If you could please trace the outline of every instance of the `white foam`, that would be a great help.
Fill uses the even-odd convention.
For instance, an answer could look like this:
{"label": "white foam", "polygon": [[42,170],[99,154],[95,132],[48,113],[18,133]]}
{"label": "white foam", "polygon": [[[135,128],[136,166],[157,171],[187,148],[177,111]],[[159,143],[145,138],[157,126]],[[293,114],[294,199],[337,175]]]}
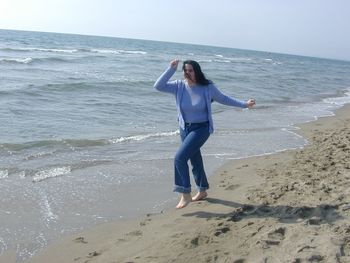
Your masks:
{"label": "white foam", "polygon": [[103,49],[92,49],[91,52],[99,53],[104,54],[135,54],[140,54],[144,55],[148,53],[144,51],[124,50],[119,50]]}
{"label": "white foam", "polygon": [[40,48],[18,48],[13,50],[26,51],[34,51],[47,52],[51,52],[68,53],[73,53],[79,51],[76,49],[58,49],[52,48],[54,49]]}
{"label": "white foam", "polygon": [[119,54],[121,53],[116,50],[106,50],[96,49],[92,49],[91,52],[105,54]]}
{"label": "white foam", "polygon": [[135,51],[121,50],[117,50],[121,53],[134,54],[140,54],[144,55],[148,53],[144,51]]}
{"label": "white foam", "polygon": [[150,138],[165,137],[173,136],[179,134],[179,131],[173,131],[171,132],[167,132],[151,134],[139,135],[131,136],[121,137],[114,139],[109,140],[109,142],[114,144],[123,142],[134,141],[140,141],[145,140]]}
{"label": "white foam", "polygon": [[22,179],[24,179],[26,176],[25,171],[22,171],[18,173],[18,176]]}
{"label": "white foam", "polygon": [[214,60],[215,62],[224,63],[231,63],[231,61],[229,60]]}
{"label": "white foam", "polygon": [[48,199],[46,194],[43,194],[42,197],[42,208],[43,210],[46,223],[48,223],[52,220],[54,220],[58,218],[58,216],[54,214],[51,207]]}
{"label": "white foam", "polygon": [[212,62],[212,60],[210,59],[207,60],[203,59],[202,60],[198,60],[199,63],[204,62]]}
{"label": "white foam", "polygon": [[6,251],[8,248],[7,244],[3,238],[1,236],[0,239],[0,255],[2,255],[4,251]]}
{"label": "white foam", "polygon": [[237,62],[246,61],[252,61],[252,59],[250,58],[241,57],[238,57],[234,58],[230,58],[231,61],[239,61]]}
{"label": "white foam", "polygon": [[33,60],[33,59],[29,57],[27,58],[4,58],[0,59],[0,62],[4,62],[17,63],[27,64],[32,62]]}
{"label": "white foam", "polygon": [[0,170],[0,179],[8,178],[8,170]]}
{"label": "white foam", "polygon": [[344,96],[340,97],[329,98],[322,100],[326,103],[328,103],[336,106],[340,106],[340,107],[348,103],[350,103],[350,87],[349,87],[347,92],[345,92]]}
{"label": "white foam", "polygon": [[32,180],[34,182],[39,182],[49,178],[52,178],[60,176],[67,174],[71,172],[71,168],[69,166],[67,167],[59,167],[53,168],[46,170],[40,171],[36,173],[35,174]]}

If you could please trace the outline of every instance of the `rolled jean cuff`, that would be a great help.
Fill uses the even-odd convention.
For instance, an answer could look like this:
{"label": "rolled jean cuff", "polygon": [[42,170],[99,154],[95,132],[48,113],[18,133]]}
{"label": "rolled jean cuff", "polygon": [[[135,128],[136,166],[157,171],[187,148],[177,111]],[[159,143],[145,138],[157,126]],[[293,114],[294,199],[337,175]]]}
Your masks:
{"label": "rolled jean cuff", "polygon": [[209,185],[208,187],[198,187],[197,185],[197,189],[199,192],[203,192],[209,189]]}
{"label": "rolled jean cuff", "polygon": [[191,187],[187,187],[189,188],[185,187],[176,185],[174,187],[174,191],[173,189],[174,192],[185,193],[191,193]]}

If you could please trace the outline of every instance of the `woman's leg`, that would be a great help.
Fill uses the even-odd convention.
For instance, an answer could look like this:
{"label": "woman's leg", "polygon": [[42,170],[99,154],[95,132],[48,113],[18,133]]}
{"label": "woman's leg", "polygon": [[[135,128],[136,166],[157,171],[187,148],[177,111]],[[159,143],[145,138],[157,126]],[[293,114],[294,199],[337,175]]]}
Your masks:
{"label": "woman's leg", "polygon": [[191,194],[191,189],[189,173],[188,160],[196,154],[209,137],[208,125],[197,125],[195,124],[191,127],[186,127],[184,131],[181,131],[181,136],[183,141],[181,145],[176,154],[174,162],[175,170],[175,184],[174,191],[178,192],[183,194],[179,204],[178,203],[179,208],[186,206],[189,202],[188,194]]}
{"label": "woman's leg", "polygon": [[201,152],[199,149],[190,159],[192,166],[192,172],[194,176],[195,182],[199,191],[204,191],[208,189],[210,187],[209,186],[204,168]]}
{"label": "woman's leg", "polygon": [[207,195],[206,191],[209,187],[209,186],[204,168],[201,152],[200,150],[196,153],[190,158],[192,166],[192,172],[194,176],[195,182],[197,186],[198,192],[192,199],[192,201],[198,201],[203,199],[207,197]]}

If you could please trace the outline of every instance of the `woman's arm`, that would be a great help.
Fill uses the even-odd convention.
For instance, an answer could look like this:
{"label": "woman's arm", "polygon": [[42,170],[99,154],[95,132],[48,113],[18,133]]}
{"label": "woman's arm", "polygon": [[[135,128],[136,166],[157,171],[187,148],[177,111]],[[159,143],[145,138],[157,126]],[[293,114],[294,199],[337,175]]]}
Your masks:
{"label": "woman's arm", "polygon": [[170,66],[157,80],[154,85],[154,88],[160,91],[165,92],[171,93],[175,94],[177,89],[178,83],[177,81],[173,81],[169,82],[170,78],[173,76],[176,71],[178,64],[179,60],[174,60],[170,62]]}
{"label": "woman's arm", "polygon": [[246,102],[228,96],[222,93],[215,85],[211,84],[208,88],[210,88],[211,96],[211,98],[215,101],[225,105],[239,107],[243,108],[252,107],[255,103],[255,101],[251,99]]}

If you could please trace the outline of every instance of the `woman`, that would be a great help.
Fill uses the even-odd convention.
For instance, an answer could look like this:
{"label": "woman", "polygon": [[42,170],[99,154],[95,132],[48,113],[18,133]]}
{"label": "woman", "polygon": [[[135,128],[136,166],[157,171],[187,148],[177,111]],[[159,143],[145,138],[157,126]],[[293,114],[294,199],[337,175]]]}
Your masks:
{"label": "woman", "polygon": [[[216,101],[225,105],[234,106],[244,108],[255,106],[255,99],[250,99],[246,102],[240,101],[225,95],[217,89],[213,82],[207,79],[204,75],[198,62],[191,60],[184,61],[182,69],[184,76],[184,80],[169,81],[177,69],[179,60],[175,59],[170,62],[170,67],[159,77],[154,86],[157,90],[174,94],[176,98],[176,104],[180,129],[180,134],[182,143],[175,156],[174,164],[175,172],[175,184],[174,191],[181,194],[180,200],[176,208],[183,208],[188,205],[191,201],[198,201],[207,197],[207,190],[209,186],[204,169],[202,157],[200,149],[207,140],[210,134],[214,132],[212,119],[211,102]],[[190,159],[192,166],[192,172],[199,192],[192,198],[188,162]]]}

